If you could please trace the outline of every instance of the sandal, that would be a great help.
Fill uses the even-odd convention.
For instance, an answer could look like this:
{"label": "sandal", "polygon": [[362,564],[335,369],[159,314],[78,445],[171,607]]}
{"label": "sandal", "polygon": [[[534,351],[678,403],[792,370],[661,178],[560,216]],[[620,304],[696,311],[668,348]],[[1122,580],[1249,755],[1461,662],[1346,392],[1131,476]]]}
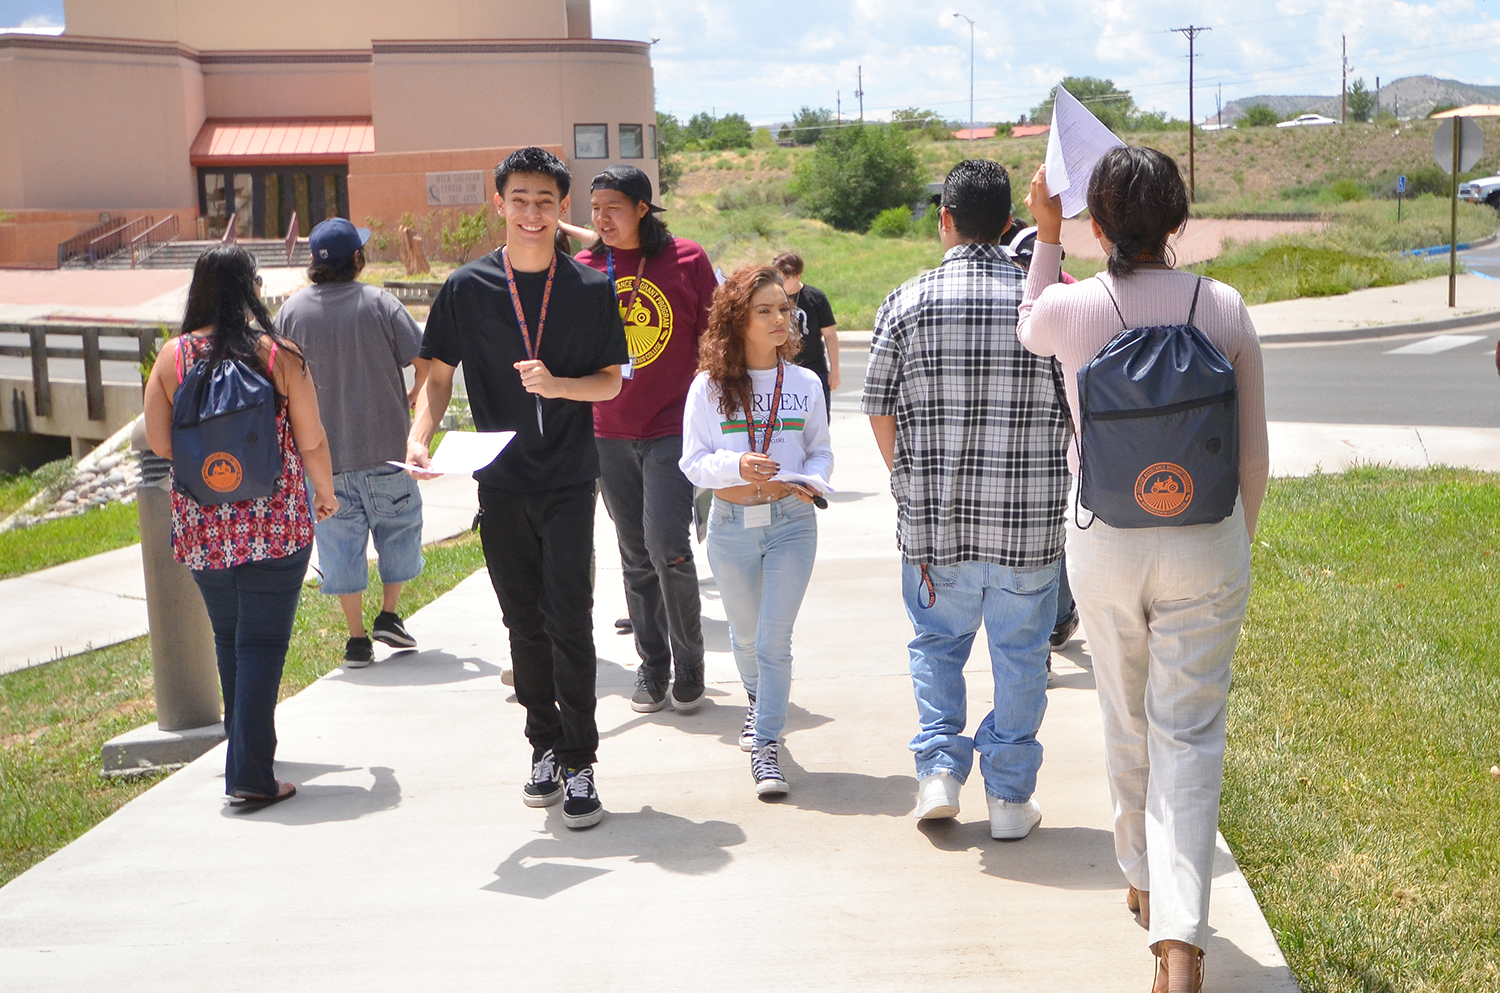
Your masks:
{"label": "sandal", "polygon": [[1141,925],[1149,930],[1150,924],[1150,914],[1149,891],[1142,891],[1130,886],[1127,891],[1126,900],[1127,909],[1134,913],[1139,914]]}
{"label": "sandal", "polygon": [[[1157,943],[1152,949],[1155,959],[1152,993],[1201,993],[1204,979],[1204,951],[1189,943],[1172,940],[1164,940]],[[1175,972],[1169,967],[1172,960],[1176,961],[1177,968]],[[1173,976],[1184,977],[1174,983]]]}
{"label": "sandal", "polygon": [[237,807],[248,806],[262,807],[277,803],[296,795],[297,789],[293,783],[277,781],[278,792],[274,795],[267,795],[236,791],[229,802],[231,806]]}

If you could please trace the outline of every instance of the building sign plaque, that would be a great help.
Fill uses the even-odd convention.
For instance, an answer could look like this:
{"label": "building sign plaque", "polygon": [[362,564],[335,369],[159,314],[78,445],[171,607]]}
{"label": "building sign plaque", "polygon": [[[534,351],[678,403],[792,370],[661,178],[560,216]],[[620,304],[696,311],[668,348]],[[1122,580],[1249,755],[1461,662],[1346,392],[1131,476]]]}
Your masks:
{"label": "building sign plaque", "polygon": [[482,204],[486,199],[488,173],[482,170],[432,173],[426,173],[427,203],[430,207],[460,206]]}

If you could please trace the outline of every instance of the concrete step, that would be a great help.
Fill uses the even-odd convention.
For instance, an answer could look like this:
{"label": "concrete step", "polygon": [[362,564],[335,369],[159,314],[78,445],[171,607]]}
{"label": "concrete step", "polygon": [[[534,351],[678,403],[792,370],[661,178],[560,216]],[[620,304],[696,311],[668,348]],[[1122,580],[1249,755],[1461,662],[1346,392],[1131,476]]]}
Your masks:
{"label": "concrete step", "polygon": [[[148,258],[138,263],[135,268],[161,269],[168,268],[192,268],[201,254],[220,243],[216,241],[175,241],[164,246]],[[287,266],[284,240],[243,239],[237,243],[250,251],[261,268]],[[110,258],[101,260],[92,266],[81,260],[73,260],[64,268],[121,269],[132,269],[129,253],[121,253]],[[296,245],[291,262],[292,267],[307,267],[311,262],[310,249],[304,240]]]}

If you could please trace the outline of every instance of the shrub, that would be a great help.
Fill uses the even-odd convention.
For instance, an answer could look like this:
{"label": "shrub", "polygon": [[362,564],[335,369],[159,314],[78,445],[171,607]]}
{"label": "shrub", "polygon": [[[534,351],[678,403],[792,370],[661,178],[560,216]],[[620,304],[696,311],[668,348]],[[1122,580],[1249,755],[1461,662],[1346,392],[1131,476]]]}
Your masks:
{"label": "shrub", "polygon": [[443,251],[453,258],[460,265],[464,264],[474,249],[488,238],[490,211],[488,207],[482,206],[472,213],[459,213],[452,223],[444,223],[438,233],[438,239]]}
{"label": "shrub", "polygon": [[871,223],[867,233],[874,236],[886,238],[900,238],[911,234],[912,218],[910,208],[904,207],[891,207],[880,212]]}
{"label": "shrub", "polygon": [[881,211],[894,207],[906,207],[915,202],[923,189],[923,175],[920,163],[905,131],[885,125],[855,125],[825,134],[812,153],[799,163],[791,189],[801,200],[805,212],[842,230],[864,231]]}
{"label": "shrub", "polygon": [[776,147],[775,141],[768,127],[758,127],[753,131],[750,144],[752,148],[759,149],[768,149]]}
{"label": "shrub", "polygon": [[1364,199],[1367,194],[1366,187],[1352,179],[1345,178],[1336,180],[1330,186],[1331,192],[1341,200],[1347,202]]}
{"label": "shrub", "polygon": [[1252,127],[1273,126],[1279,122],[1279,116],[1268,104],[1256,104],[1246,109],[1239,119],[1239,123]]}

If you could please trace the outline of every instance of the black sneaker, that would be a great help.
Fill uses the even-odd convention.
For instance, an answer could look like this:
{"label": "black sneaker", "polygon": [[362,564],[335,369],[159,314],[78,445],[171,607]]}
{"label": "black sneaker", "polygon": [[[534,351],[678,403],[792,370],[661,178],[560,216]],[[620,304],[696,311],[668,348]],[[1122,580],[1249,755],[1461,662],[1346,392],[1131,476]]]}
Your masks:
{"label": "black sneaker", "polygon": [[703,671],[701,665],[697,672],[692,674],[679,673],[672,686],[671,701],[673,707],[678,713],[688,714],[694,712],[704,703],[706,696]]}
{"label": "black sneaker", "polygon": [[565,797],[562,814],[565,826],[574,829],[584,829],[598,824],[604,818],[604,809],[594,782],[594,770],[591,765],[566,770]]}
{"label": "black sneaker", "polygon": [[350,637],[346,642],[344,660],[347,668],[362,668],[371,664],[374,660],[373,646],[370,637]]}
{"label": "black sneaker", "polygon": [[614,623],[617,634],[629,634],[633,632],[633,625],[631,619],[627,616],[618,618]]}
{"label": "black sneaker", "polygon": [[371,634],[373,639],[393,648],[407,649],[416,647],[417,642],[407,631],[401,618],[393,612],[383,611],[376,616],[372,625]]}
{"label": "black sneaker", "polygon": [[564,785],[559,775],[559,768],[552,750],[548,748],[540,758],[534,761],[530,780],[523,788],[523,801],[527,807],[545,807],[556,803],[563,795]]}
{"label": "black sneaker", "polygon": [[1060,648],[1068,642],[1079,627],[1080,621],[1076,606],[1065,619],[1055,627],[1050,637],[1050,644],[1053,649]]}
{"label": "black sneaker", "polygon": [[755,697],[751,696],[745,719],[739,739],[740,749],[745,752],[752,752],[754,748],[756,725],[756,710]]}
{"label": "black sneaker", "polygon": [[788,791],[788,785],[779,767],[777,743],[773,742],[761,747],[753,749],[751,753],[751,768],[756,788],[756,793],[761,796],[785,795]]}
{"label": "black sneaker", "polygon": [[632,711],[639,713],[652,713],[662,710],[666,705],[666,691],[664,686],[654,683],[643,672],[638,677],[631,703]]}

